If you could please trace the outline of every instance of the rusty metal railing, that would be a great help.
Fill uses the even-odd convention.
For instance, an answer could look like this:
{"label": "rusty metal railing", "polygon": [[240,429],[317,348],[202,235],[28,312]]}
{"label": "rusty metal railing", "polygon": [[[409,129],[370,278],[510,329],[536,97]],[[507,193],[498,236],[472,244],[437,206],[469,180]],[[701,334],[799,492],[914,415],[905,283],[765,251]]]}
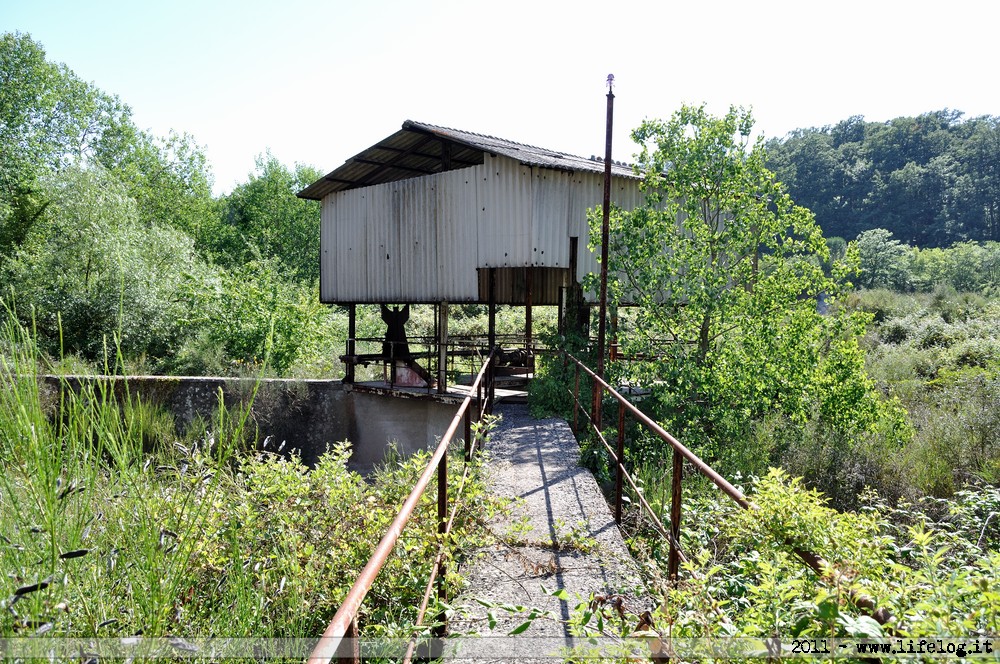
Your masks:
{"label": "rusty metal railing", "polygon": [[[460,503],[460,493],[450,514],[448,508],[448,448],[460,425],[464,422],[465,436],[465,460],[469,461],[475,451],[476,442],[473,438],[470,406],[475,395],[479,408],[479,418],[492,413],[494,393],[492,364],[494,356],[492,351],[486,359],[426,467],[355,582],[309,657],[310,664],[325,664],[336,656],[340,661],[359,662],[357,614],[365,597],[388,558],[431,480],[432,475],[437,472],[437,505],[438,533],[442,548],[437,555],[417,618],[416,625],[422,624],[435,584],[439,600],[445,601],[444,570],[444,548]],[[342,644],[345,638],[350,639],[350,652],[343,652]],[[468,475],[468,462],[459,487],[463,487]],[[406,658],[412,656],[412,643]]]}
{"label": "rusty metal railing", "polygon": [[[567,389],[573,398],[573,433],[579,432],[579,411],[583,410],[590,426],[611,457],[616,468],[614,506],[616,522],[620,525],[622,520],[623,482],[627,482],[635,493],[641,506],[658,530],[668,541],[668,576],[673,583],[677,583],[680,562],[686,559],[680,547],[680,532],[683,468],[685,460],[743,509],[759,509],[746,496],[700,458],[629,401],[582,362],[568,352],[562,351],[564,358],[576,366],[573,390]],[[656,436],[670,445],[673,451],[671,485],[671,510],[669,532],[663,525],[655,511],[650,506],[624,465],[625,417],[627,412]],[[592,402],[599,403],[605,392],[618,402],[617,447],[613,449],[604,436],[600,425],[586,409],[579,399],[581,371],[591,379],[595,394]],[[819,576],[839,585],[850,586],[840,572],[818,555],[786,541],[794,553]],[[872,597],[854,590],[848,590],[854,604],[871,615],[875,620],[884,625],[892,615],[884,608],[879,608]]]}

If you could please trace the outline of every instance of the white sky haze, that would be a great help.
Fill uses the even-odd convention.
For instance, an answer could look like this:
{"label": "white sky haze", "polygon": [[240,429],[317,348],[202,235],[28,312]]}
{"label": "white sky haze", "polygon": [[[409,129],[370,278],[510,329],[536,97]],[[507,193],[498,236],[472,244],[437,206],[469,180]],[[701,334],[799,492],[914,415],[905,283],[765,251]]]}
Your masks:
{"label": "white sky haze", "polygon": [[829,125],[856,114],[874,122],[946,108],[964,111],[967,117],[1000,114],[1000,87],[996,85],[999,3],[965,0],[934,4],[872,0],[798,1],[663,0],[454,2],[251,0],[176,0],[171,2],[48,0],[0,0],[0,30],[26,32],[45,47],[49,61],[64,62],[79,76],[132,106],[135,124],[160,136],[172,130],[190,133],[205,149],[215,177],[215,193],[228,192],[254,170],[254,157],[269,149],[284,164],[305,163],[326,171],[398,129],[406,119],[459,128],[585,156],[604,153],[605,76],[616,75],[614,158],[628,161],[635,151],[628,133],[646,117],[666,118],[683,103],[705,103],[719,115],[732,104],[753,107],[758,130],[770,138],[797,128]]}

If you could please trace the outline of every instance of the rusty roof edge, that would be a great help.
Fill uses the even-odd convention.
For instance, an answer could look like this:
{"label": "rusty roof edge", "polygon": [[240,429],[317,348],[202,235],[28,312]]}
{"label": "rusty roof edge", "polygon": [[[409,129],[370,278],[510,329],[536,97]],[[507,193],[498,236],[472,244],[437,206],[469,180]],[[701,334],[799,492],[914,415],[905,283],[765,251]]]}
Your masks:
{"label": "rusty roof edge", "polygon": [[[604,172],[604,158],[589,158],[551,149],[531,145],[483,134],[429,124],[407,119],[403,124],[403,129],[417,130],[460,143],[472,148],[504,155],[519,161],[525,165],[551,168],[555,170],[574,171],[583,169],[594,172]],[[624,162],[612,162],[613,175],[624,177],[639,178],[632,165]],[[533,153],[556,159],[565,160],[566,164],[555,165],[550,162],[529,158]],[[473,136],[475,140],[467,140],[464,136]]]}
{"label": "rusty roof edge", "polygon": [[347,159],[339,166],[326,174],[297,193],[296,197],[312,200],[321,200],[329,191],[323,191],[317,194],[317,190],[322,190],[325,183],[335,180],[334,175],[342,168],[354,160],[360,158],[374,148],[393,139],[407,131],[404,122],[404,127],[358,153]]}
{"label": "rusty roof edge", "polygon": [[[570,172],[581,171],[604,172],[604,159],[588,158],[580,156],[512,141],[484,134],[480,134],[406,119],[399,130],[353,156],[339,166],[297,193],[297,197],[310,200],[320,200],[333,191],[331,183],[337,181],[336,173],[348,164],[380,146],[392,142],[402,134],[409,132],[428,134],[476,150],[513,159],[524,165]],[[613,176],[640,179],[630,164],[612,162],[612,172]]]}

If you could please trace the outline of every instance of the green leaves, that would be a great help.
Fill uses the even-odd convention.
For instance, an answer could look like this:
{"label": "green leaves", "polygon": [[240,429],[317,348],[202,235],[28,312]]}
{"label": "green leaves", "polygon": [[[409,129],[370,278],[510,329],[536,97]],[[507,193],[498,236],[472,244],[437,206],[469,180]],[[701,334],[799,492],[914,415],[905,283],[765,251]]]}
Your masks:
{"label": "green leaves", "polygon": [[296,198],[295,193],[322,175],[314,169],[298,165],[293,172],[280,163],[274,156],[268,154],[257,158],[257,171],[248,182],[237,187],[225,200],[225,223],[239,240],[228,247],[220,247],[219,257],[226,265],[236,265],[248,259],[258,250],[265,255],[275,257],[296,279],[310,281],[319,279],[319,235],[320,211],[318,203]]}
{"label": "green leaves", "polygon": [[[871,386],[863,381],[863,370],[850,351],[859,334],[845,334],[837,315],[823,316],[817,312],[817,297],[836,298],[841,286],[826,274],[843,275],[852,271],[848,260],[830,261],[829,249],[810,211],[794,204],[783,186],[765,166],[763,143],[751,141],[752,115],[736,107],[723,117],[713,117],[702,107],[682,107],[667,121],[647,121],[632,134],[642,146],[638,167],[644,178],[645,204],[631,211],[612,210],[609,265],[609,292],[615,305],[637,305],[623,312],[620,336],[625,355],[659,356],[659,362],[636,363],[621,371],[646,384],[654,383],[660,413],[673,432],[710,455],[747,431],[751,422],[771,413],[780,413],[798,422],[810,417],[828,381],[823,357],[835,342],[851,362],[843,362],[854,374],[837,373],[837,379],[856,388],[841,405],[849,420]],[[596,238],[598,215],[592,215],[592,233]]]}
{"label": "green leaves", "polygon": [[869,229],[882,228],[923,247],[940,246],[963,240],[998,240],[1000,184],[995,165],[1000,157],[1000,117],[983,116],[961,121],[962,113],[945,109],[912,117],[901,117],[885,122],[866,122],[860,115],[828,127],[796,130],[784,138],[768,142],[768,163],[789,186],[796,200],[812,209],[827,234],[851,238]]}

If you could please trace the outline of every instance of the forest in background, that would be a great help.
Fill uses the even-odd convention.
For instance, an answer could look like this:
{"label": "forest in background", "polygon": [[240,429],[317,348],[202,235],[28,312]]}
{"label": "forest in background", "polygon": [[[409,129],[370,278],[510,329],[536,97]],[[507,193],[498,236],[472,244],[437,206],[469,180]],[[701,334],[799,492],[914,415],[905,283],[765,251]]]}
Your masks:
{"label": "forest in background", "polygon": [[[247,180],[225,196],[213,197],[211,167],[195,137],[181,132],[159,137],[136,126],[127,102],[80,79],[68,66],[47,61],[43,46],[22,33],[6,33],[0,41],[0,297],[22,322],[34,326],[43,351],[65,365],[101,369],[108,349],[120,348],[132,373],[230,374],[261,370],[265,357],[271,374],[316,377],[340,373],[338,356],[346,334],[346,315],[318,302],[319,205],[294,196],[322,173],[302,163],[288,167],[263,150]],[[927,291],[943,281],[960,290],[987,291],[998,277],[996,239],[1000,181],[1000,130],[996,117],[962,120],[959,112],[944,111],[877,124],[854,117],[829,128],[801,130],[768,142],[768,164],[788,186],[793,200],[815,212],[836,259],[851,239],[878,227],[894,235],[869,236],[862,249],[861,285]],[[482,324],[478,307],[455,307],[452,314],[454,330],[476,331]],[[377,312],[361,309],[358,335],[376,337],[381,333]],[[432,330],[433,316],[417,312],[412,323],[414,336]]]}
{"label": "forest in background", "polygon": [[911,117],[901,117],[885,122],[870,122],[857,115],[831,126],[796,130],[784,137],[767,141],[768,165],[787,186],[794,201],[812,210],[825,235],[853,239],[865,230],[885,228],[902,241],[925,248],[946,246],[957,242],[1000,240],[1000,116],[963,117],[962,111],[945,109]]}

